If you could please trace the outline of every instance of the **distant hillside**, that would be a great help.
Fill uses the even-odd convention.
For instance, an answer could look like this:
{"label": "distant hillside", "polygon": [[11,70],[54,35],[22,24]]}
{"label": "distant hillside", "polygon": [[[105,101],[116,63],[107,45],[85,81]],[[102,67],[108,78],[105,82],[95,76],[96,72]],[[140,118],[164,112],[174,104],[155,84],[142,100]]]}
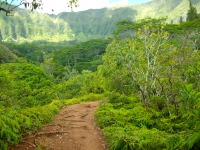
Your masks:
{"label": "distant hillside", "polygon": [[62,13],[57,16],[57,18],[64,20],[69,23],[69,24],[71,28],[74,32],[76,36],[77,39],[80,39],[86,36],[86,37],[90,38],[94,38],[104,37],[110,35],[115,28],[116,21],[117,22],[121,20],[130,20],[135,21],[135,17],[138,13],[136,11],[130,8],[126,7],[121,7],[123,8],[111,9],[106,8],[93,10],[93,9],[85,11],[79,12],[68,12]]}
{"label": "distant hillside", "polygon": [[[35,12],[30,12],[25,10],[19,9],[14,12],[14,17],[7,17],[4,13],[0,13],[0,39],[10,41],[16,40],[19,41],[27,40],[26,41],[40,40],[53,41],[55,42],[60,41],[69,41],[73,40],[80,41],[85,41],[94,38],[104,38],[110,35],[115,28],[116,21],[125,20],[129,20],[134,21],[149,17],[153,18],[168,17],[168,22],[178,23],[181,15],[186,20],[186,15],[189,8],[189,0],[154,0],[144,4],[138,5],[120,6],[111,8],[95,9],[79,12],[64,12],[57,15],[40,14]],[[192,2],[197,9],[200,14],[200,0],[192,0]]]}
{"label": "distant hillside", "polygon": [[[115,28],[115,25],[117,21],[124,20],[129,20],[134,21],[142,19],[149,17],[154,18],[168,17],[168,22],[172,22],[177,23],[179,22],[181,16],[186,19],[186,15],[189,8],[189,0],[154,0],[152,1],[144,4],[138,5],[118,6],[111,8],[98,9],[94,10],[89,10],[81,12],[64,12],[55,17],[61,19],[62,19],[68,22],[70,27],[74,32],[76,36],[75,37],[80,40],[84,38],[103,37],[110,35]],[[192,2],[197,9],[199,14],[200,12],[200,0],[192,0]]]}
{"label": "distant hillside", "polygon": [[0,36],[3,40],[12,41],[16,40],[20,40],[20,41],[25,39],[29,41],[30,40],[41,40],[54,41],[58,41],[62,40],[62,41],[66,40],[67,41],[73,38],[73,32],[66,21],[62,20],[58,18],[54,18],[49,15],[45,14],[40,14],[36,12],[31,12],[26,10],[20,9],[16,9],[18,10],[15,10],[13,16],[6,16],[5,13],[1,12],[0,15]]}
{"label": "distant hillside", "polygon": [[[149,17],[153,18],[168,17],[168,21],[172,21],[177,24],[181,16],[186,19],[187,16],[186,15],[189,8],[189,0],[155,0],[151,2],[150,2],[140,5],[134,5],[130,7],[135,10],[136,10],[138,15],[136,16],[136,20],[139,20],[143,18]],[[200,13],[200,0],[192,0],[193,5],[197,8],[198,13]]]}
{"label": "distant hillside", "polygon": [[9,48],[2,44],[0,44],[0,65],[1,63],[10,62],[17,62],[18,60],[18,58]]}

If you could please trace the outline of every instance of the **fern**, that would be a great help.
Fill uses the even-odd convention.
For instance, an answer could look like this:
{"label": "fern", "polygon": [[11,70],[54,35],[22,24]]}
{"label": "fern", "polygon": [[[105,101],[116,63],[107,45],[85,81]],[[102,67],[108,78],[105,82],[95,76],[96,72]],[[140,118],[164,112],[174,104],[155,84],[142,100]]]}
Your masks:
{"label": "fern", "polygon": [[0,141],[0,146],[1,150],[7,150],[8,148],[8,144],[1,140]]}
{"label": "fern", "polygon": [[177,148],[177,146],[178,148],[181,140],[179,135],[173,134],[175,135],[171,135],[164,139],[164,141],[168,150],[172,150]]}
{"label": "fern", "polygon": [[192,135],[189,135],[191,136],[187,139],[186,143],[186,147],[187,145],[188,149],[200,149],[200,132],[194,132],[196,133],[192,133]]}

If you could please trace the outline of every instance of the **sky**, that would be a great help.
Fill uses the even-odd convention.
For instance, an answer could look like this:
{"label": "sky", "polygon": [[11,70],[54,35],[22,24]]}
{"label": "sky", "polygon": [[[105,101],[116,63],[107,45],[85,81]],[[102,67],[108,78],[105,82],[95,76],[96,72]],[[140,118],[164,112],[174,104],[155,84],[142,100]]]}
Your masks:
{"label": "sky", "polygon": [[[78,8],[74,8],[73,11],[82,11],[90,9],[97,9],[106,7],[110,7],[115,5],[124,4],[139,4],[148,2],[153,0],[79,0],[79,6]],[[71,10],[68,6],[67,2],[69,1],[67,0],[42,0],[43,4],[43,10],[39,10],[39,12],[50,13],[59,14],[57,13],[64,12],[70,12]],[[53,8],[53,12],[52,10]]]}

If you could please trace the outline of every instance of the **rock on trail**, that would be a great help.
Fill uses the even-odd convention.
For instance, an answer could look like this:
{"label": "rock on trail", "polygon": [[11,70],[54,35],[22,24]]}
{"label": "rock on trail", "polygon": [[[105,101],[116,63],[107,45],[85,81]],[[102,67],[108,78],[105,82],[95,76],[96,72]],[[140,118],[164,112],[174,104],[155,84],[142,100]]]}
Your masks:
{"label": "rock on trail", "polygon": [[10,148],[10,150],[37,150],[35,149],[42,150],[108,150],[105,139],[102,134],[100,130],[96,125],[94,119],[94,113],[99,105],[99,101],[95,102],[89,102],[68,106],[62,109],[58,115],[57,115],[52,123],[42,128],[38,132],[34,134],[24,138],[22,142],[18,145],[14,147]]}

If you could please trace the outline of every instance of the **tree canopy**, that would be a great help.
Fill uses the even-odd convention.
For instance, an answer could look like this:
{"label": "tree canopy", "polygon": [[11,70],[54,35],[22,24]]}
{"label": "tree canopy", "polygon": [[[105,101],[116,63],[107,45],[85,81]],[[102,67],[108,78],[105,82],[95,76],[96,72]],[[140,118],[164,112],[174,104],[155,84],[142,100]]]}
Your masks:
{"label": "tree canopy", "polygon": [[192,21],[200,18],[200,14],[197,13],[197,11],[196,7],[194,7],[191,1],[192,0],[188,1],[190,2],[189,9],[187,15],[187,21]]}
{"label": "tree canopy", "polygon": [[[158,150],[162,149],[171,150],[175,149],[186,150],[195,150],[200,149],[200,55],[200,19],[196,19],[176,24],[167,24],[165,19],[153,19],[149,18],[135,22],[129,21],[126,13],[123,17],[123,21],[118,22],[112,36],[105,39],[94,39],[81,43],[74,41],[64,41],[59,43],[38,41],[22,43],[18,42],[6,41],[1,42],[0,49],[0,149],[4,150],[13,149],[8,146],[16,145],[22,140],[24,140],[23,136],[35,131],[45,123],[48,123],[59,110],[64,106],[90,100],[101,100],[101,104],[95,115],[95,119],[99,127],[103,130],[104,134],[108,140],[110,150],[149,150],[153,149]],[[15,36],[25,32],[19,32],[23,28],[18,28],[17,19],[19,15],[15,17],[7,17],[3,16],[0,20],[1,33],[0,37],[4,38],[8,34],[15,33]],[[44,39],[45,35],[50,36],[50,29],[57,26],[49,26],[49,28],[45,28],[46,24],[51,25],[52,21],[48,16],[40,18],[36,16],[32,19],[38,22],[41,27],[31,30],[27,29],[32,36],[36,33]],[[17,6],[10,5],[7,0],[1,1],[0,9],[9,16],[9,10],[13,11]],[[30,18],[23,13],[22,15],[29,19],[22,19],[21,25],[34,27],[34,22],[30,25]],[[63,27],[67,21],[63,16],[59,16],[64,20],[56,22],[63,26],[58,26],[59,31],[67,31]],[[113,15],[110,17],[100,17],[92,18],[91,23],[97,18],[103,22],[102,18],[106,21],[110,18],[114,19]],[[69,7],[77,7],[78,0],[70,0]],[[192,12],[192,17],[196,13],[195,9],[190,2],[190,9],[187,13]],[[29,7],[33,4],[25,3],[27,0],[19,0],[24,7]],[[9,20],[10,18],[14,19],[6,24],[2,19]],[[85,16],[81,19],[90,23],[89,19]],[[43,2],[40,0],[29,0],[32,2]],[[38,7],[42,7],[42,5],[33,6],[33,10]],[[34,149],[42,149],[37,144]],[[90,35],[94,31],[86,30]],[[17,32],[13,32],[12,27],[17,29]],[[12,23],[14,25],[10,28],[6,28]],[[78,25],[82,22],[73,21]],[[49,33],[43,35],[43,31]],[[11,0],[13,3],[18,0]],[[54,40],[58,37],[54,35]],[[44,148],[52,148],[48,146]]]}

